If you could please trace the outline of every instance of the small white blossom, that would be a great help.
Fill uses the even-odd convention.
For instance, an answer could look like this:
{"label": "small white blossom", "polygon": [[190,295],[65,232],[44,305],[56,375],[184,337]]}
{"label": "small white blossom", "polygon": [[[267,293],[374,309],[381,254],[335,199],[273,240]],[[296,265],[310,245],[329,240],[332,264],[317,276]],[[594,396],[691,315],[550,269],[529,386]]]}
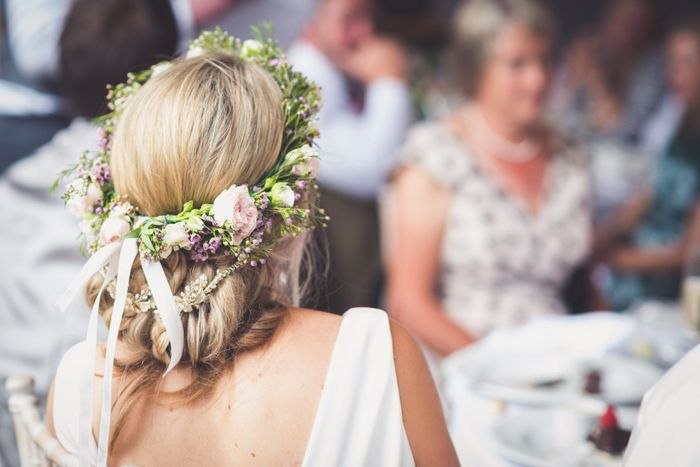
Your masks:
{"label": "small white blossom", "polygon": [[74,191],[67,203],[68,209],[77,216],[81,217],[90,212],[99,201],[103,200],[103,193],[100,187],[93,183],[89,183],[85,186],[87,182],[82,179],[76,179],[68,186]]}
{"label": "small white blossom", "polygon": [[206,50],[202,48],[198,47],[192,47],[194,48],[190,48],[186,54],[186,58],[189,59],[197,57],[206,54]]}
{"label": "small white blossom", "polygon": [[155,77],[160,75],[172,67],[174,65],[170,62],[161,62],[152,67],[152,77]]}
{"label": "small white blossom", "polygon": [[263,44],[256,40],[251,39],[244,41],[241,48],[241,52],[242,56],[247,57],[251,57],[257,53],[257,52],[263,48]]}

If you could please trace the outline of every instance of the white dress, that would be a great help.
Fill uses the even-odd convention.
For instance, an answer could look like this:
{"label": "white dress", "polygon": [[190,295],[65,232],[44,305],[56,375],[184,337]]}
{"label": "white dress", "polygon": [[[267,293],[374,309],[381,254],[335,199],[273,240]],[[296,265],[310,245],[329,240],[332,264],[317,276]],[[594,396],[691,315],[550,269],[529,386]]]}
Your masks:
{"label": "white dress", "polygon": [[[413,457],[404,428],[394,361],[392,340],[387,315],[384,311],[368,308],[352,308],[344,314],[329,365],[323,390],[302,465],[308,467],[371,467],[401,467],[414,465]],[[54,389],[54,424],[58,440],[67,451],[77,454],[79,448],[78,417],[80,404],[79,385],[85,358],[85,342],[81,342],[67,351],[57,371]],[[96,447],[93,439],[91,459],[96,458]]]}
{"label": "white dress", "polygon": [[700,346],[697,346],[672,368],[667,373],[645,396],[632,435],[625,457],[624,465],[630,467],[655,467],[662,466],[685,467],[696,467],[700,464]]}

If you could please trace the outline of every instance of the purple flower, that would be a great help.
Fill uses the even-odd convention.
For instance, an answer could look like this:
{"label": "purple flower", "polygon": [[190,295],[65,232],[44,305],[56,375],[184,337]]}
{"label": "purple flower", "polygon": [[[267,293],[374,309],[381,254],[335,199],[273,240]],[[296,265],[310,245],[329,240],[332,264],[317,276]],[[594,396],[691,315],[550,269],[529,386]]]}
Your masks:
{"label": "purple flower", "polygon": [[196,262],[202,262],[207,260],[209,256],[205,253],[200,252],[196,251],[193,250],[190,255],[191,259]]}
{"label": "purple flower", "polygon": [[191,248],[197,248],[201,242],[202,238],[199,234],[192,234],[189,236],[189,240]]}
{"label": "purple flower", "polygon": [[211,239],[208,242],[203,245],[203,250],[213,254],[215,254],[218,250],[221,245],[221,240],[219,237],[215,237]]}

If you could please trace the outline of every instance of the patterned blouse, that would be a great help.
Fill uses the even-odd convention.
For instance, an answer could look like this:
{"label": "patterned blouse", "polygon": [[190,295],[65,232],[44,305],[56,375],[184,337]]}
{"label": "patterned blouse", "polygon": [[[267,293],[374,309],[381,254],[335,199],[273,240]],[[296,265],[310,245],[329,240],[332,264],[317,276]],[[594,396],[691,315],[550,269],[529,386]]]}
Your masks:
{"label": "patterned blouse", "polygon": [[466,145],[445,123],[429,122],[415,125],[400,152],[402,164],[416,167],[453,193],[443,233],[437,291],[447,314],[474,335],[481,336],[496,327],[522,323],[536,315],[563,313],[565,309],[560,297],[561,288],[572,272],[589,254],[592,236],[591,199],[587,154],[574,147],[563,147],[557,151],[548,167],[545,180],[546,194],[536,213],[530,210],[523,199],[505,189],[498,179],[482,166]]}

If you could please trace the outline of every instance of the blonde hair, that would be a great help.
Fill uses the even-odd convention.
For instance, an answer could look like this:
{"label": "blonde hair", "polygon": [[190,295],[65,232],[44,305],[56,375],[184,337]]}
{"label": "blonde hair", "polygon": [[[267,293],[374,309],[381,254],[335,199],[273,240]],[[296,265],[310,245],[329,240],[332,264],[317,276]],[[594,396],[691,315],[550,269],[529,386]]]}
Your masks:
{"label": "blonde hair", "polygon": [[[243,62],[230,54],[210,54],[182,60],[149,81],[131,99],[119,121],[113,139],[111,168],[117,193],[124,195],[146,216],[178,213],[185,202],[193,199],[195,206],[212,202],[218,194],[233,184],[254,184],[275,164],[280,150],[284,125],[281,92],[271,76],[258,66]],[[192,383],[175,394],[186,402],[207,395],[223,372],[230,367],[237,354],[265,344],[283,320],[289,307],[297,305],[300,297],[300,270],[305,242],[303,236],[288,240],[277,249],[264,265],[239,270],[224,280],[212,294],[208,303],[188,313],[180,313],[185,335],[185,347],[182,362],[192,370]],[[134,378],[118,396],[121,401],[115,420],[111,444],[115,443],[129,411],[141,396],[156,392],[158,382],[169,361],[169,342],[163,324],[157,314],[125,311],[118,336],[135,356],[127,362],[116,362],[118,372],[133,374]],[[183,251],[175,251],[162,263],[173,293],[179,293],[186,284],[205,273],[211,280],[217,268],[231,265],[236,259],[222,255],[196,264]],[[137,259],[133,269],[128,291],[135,293],[146,287],[145,279]],[[113,300],[108,296],[102,299],[99,312],[108,325],[111,318]],[[102,275],[96,275],[87,288],[88,302],[93,302],[102,283]]]}
{"label": "blonde hair", "polygon": [[471,95],[475,92],[478,81],[490,56],[493,43],[504,28],[513,23],[521,24],[535,34],[550,39],[554,36],[555,30],[553,17],[548,9],[538,0],[469,0],[464,2],[458,7],[453,25],[453,42],[454,60],[458,61],[457,70],[461,82],[467,94]]}

